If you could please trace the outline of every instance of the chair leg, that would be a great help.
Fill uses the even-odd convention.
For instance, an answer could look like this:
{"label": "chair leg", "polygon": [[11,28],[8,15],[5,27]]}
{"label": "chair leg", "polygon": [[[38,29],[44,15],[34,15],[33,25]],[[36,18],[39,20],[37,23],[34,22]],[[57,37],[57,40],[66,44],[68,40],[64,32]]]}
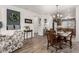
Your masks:
{"label": "chair leg", "polygon": [[47,45],[47,50],[49,47],[49,42]]}
{"label": "chair leg", "polygon": [[56,53],[58,51],[56,47]]}
{"label": "chair leg", "polygon": [[70,47],[72,50],[72,42],[70,40]]}
{"label": "chair leg", "polygon": [[56,48],[56,52],[57,54],[59,49],[57,48]]}

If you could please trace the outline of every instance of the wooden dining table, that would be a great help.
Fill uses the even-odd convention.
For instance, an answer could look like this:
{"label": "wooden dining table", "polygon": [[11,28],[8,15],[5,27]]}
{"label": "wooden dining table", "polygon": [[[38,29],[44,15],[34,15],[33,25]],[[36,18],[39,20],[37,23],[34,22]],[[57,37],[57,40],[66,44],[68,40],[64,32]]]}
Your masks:
{"label": "wooden dining table", "polygon": [[57,34],[64,37],[69,37],[67,36],[71,35],[71,32],[66,32],[60,31],[62,32],[57,32]]}
{"label": "wooden dining table", "polygon": [[[72,46],[71,42],[72,44],[71,36],[71,32],[67,32],[62,31],[58,32],[57,31],[57,36],[60,36],[58,38],[60,39],[57,41],[60,41],[60,48],[61,46],[63,41],[66,42],[67,40],[67,38],[70,42],[70,47]],[[70,39],[68,39],[69,36]]]}

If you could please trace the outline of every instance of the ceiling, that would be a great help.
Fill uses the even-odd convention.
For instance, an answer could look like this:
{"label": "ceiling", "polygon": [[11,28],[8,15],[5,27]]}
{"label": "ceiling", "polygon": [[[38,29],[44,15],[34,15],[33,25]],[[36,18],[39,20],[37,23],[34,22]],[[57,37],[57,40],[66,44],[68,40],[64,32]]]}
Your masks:
{"label": "ceiling", "polygon": [[[37,13],[42,14],[54,14],[57,10],[57,9],[56,5],[15,5],[18,7],[30,10]],[[68,14],[68,13],[74,16],[75,16],[75,7],[77,6],[71,5],[59,5],[59,7],[58,7],[61,13],[64,15]]]}

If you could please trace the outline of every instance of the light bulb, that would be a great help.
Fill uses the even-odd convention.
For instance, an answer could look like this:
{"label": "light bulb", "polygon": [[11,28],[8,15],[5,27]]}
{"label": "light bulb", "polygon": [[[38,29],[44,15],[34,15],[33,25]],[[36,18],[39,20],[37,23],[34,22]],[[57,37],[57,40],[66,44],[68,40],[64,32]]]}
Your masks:
{"label": "light bulb", "polygon": [[62,17],[62,15],[59,16]]}
{"label": "light bulb", "polygon": [[53,15],[53,18],[55,18],[55,15]]}
{"label": "light bulb", "polygon": [[57,14],[57,18],[58,17],[61,15]]}

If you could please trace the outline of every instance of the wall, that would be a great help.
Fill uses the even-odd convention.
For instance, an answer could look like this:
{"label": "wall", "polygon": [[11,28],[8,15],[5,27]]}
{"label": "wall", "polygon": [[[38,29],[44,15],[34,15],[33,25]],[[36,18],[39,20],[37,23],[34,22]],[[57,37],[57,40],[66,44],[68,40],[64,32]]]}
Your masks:
{"label": "wall", "polygon": [[[48,30],[51,28],[52,28],[52,24],[53,20],[51,16],[49,15],[42,15],[38,17],[41,18],[41,26],[38,26],[38,35],[43,35],[43,29],[46,27]],[[44,19],[47,19],[47,23],[46,26],[44,24]]]}
{"label": "wall", "polygon": [[75,7],[71,7],[66,9],[62,11],[61,11],[63,15],[63,18],[71,17],[75,17],[76,13],[75,15],[76,8]]}
{"label": "wall", "polygon": [[20,8],[14,6],[4,5],[5,6],[1,5],[0,8],[1,15],[0,20],[1,21],[3,22],[3,26],[0,33],[8,35],[14,34],[12,33],[16,30],[6,30],[6,25],[7,21],[6,23],[7,19],[7,14],[6,10],[9,9],[17,11],[21,12],[20,13],[20,14],[21,20],[20,18],[21,26],[21,30],[25,29],[24,28],[24,26],[30,26],[30,28],[34,30],[33,24],[28,24],[24,23],[24,19],[26,18],[30,18],[34,20],[34,16],[37,16],[38,14],[31,11]]}
{"label": "wall", "polygon": [[76,41],[79,41],[79,6],[77,6],[76,9]]}
{"label": "wall", "polygon": [[[30,26],[31,29],[33,29],[33,33],[37,31],[38,33],[38,35],[43,35],[44,23],[44,19],[47,19],[47,23],[46,27],[49,29],[52,28],[52,22],[51,24],[52,20],[52,19],[50,15],[39,15],[36,13],[29,10],[23,9],[15,6],[7,5],[1,5],[0,8],[1,14],[0,12],[1,17],[0,15],[0,21],[4,22],[3,23],[3,26],[0,33],[2,34],[11,35],[13,34],[15,30],[6,30],[6,25],[7,21],[6,23],[7,19],[7,14],[6,10],[9,9],[17,11],[19,11],[21,15],[20,14],[21,18],[21,22],[20,20],[21,24],[21,30],[24,30],[24,26]],[[33,20],[33,24],[28,24],[24,23],[24,19],[27,18],[29,18]],[[38,19],[41,18],[41,26],[39,28],[38,23]],[[36,26],[35,27],[35,25],[36,25]],[[34,37],[34,34],[33,35]]]}
{"label": "wall", "polygon": [[[52,24],[53,20],[51,16],[50,15],[38,14],[40,15],[34,18],[35,19],[34,22],[34,33],[38,33],[38,35],[42,36],[43,34],[43,29],[46,27],[48,29],[52,28]],[[46,25],[44,25],[44,19],[47,19],[47,21]],[[41,19],[41,25],[39,25],[39,19]]]}
{"label": "wall", "polygon": [[34,28],[34,33],[38,33],[38,28],[39,24],[38,19],[39,21],[39,17],[34,17],[34,23],[33,21],[34,26],[33,24]]}
{"label": "wall", "polygon": [[[0,21],[4,22],[3,23],[3,28],[2,28],[0,33],[9,35],[14,34],[12,33],[16,30],[6,30],[6,19],[7,21],[6,10],[9,9],[19,11],[20,11],[21,15],[21,30],[25,29],[24,28],[24,26],[30,26],[31,29],[33,29],[33,33],[36,32],[38,32],[38,35],[43,35],[43,30],[45,26],[44,25],[44,19],[47,19],[47,26],[46,24],[47,29],[48,29],[52,28],[52,24],[53,20],[51,16],[49,15],[44,15],[38,14],[29,10],[23,9],[18,7],[6,5],[3,6],[2,4],[0,7],[0,12],[1,10],[0,15]],[[30,18],[33,19],[33,24],[28,24],[24,23],[24,19],[26,18]],[[79,11],[78,13],[79,7],[77,7],[76,11],[77,15],[76,13],[77,21],[76,25],[79,23],[78,18],[79,20],[78,14],[79,16]],[[41,18],[41,26],[38,26],[38,19]],[[78,28],[77,26],[77,32],[78,30],[79,26]],[[79,34],[78,32],[77,34]],[[36,26],[35,27],[35,25],[36,25]],[[33,35],[34,37],[34,34]],[[78,36],[77,37],[78,39]]]}

